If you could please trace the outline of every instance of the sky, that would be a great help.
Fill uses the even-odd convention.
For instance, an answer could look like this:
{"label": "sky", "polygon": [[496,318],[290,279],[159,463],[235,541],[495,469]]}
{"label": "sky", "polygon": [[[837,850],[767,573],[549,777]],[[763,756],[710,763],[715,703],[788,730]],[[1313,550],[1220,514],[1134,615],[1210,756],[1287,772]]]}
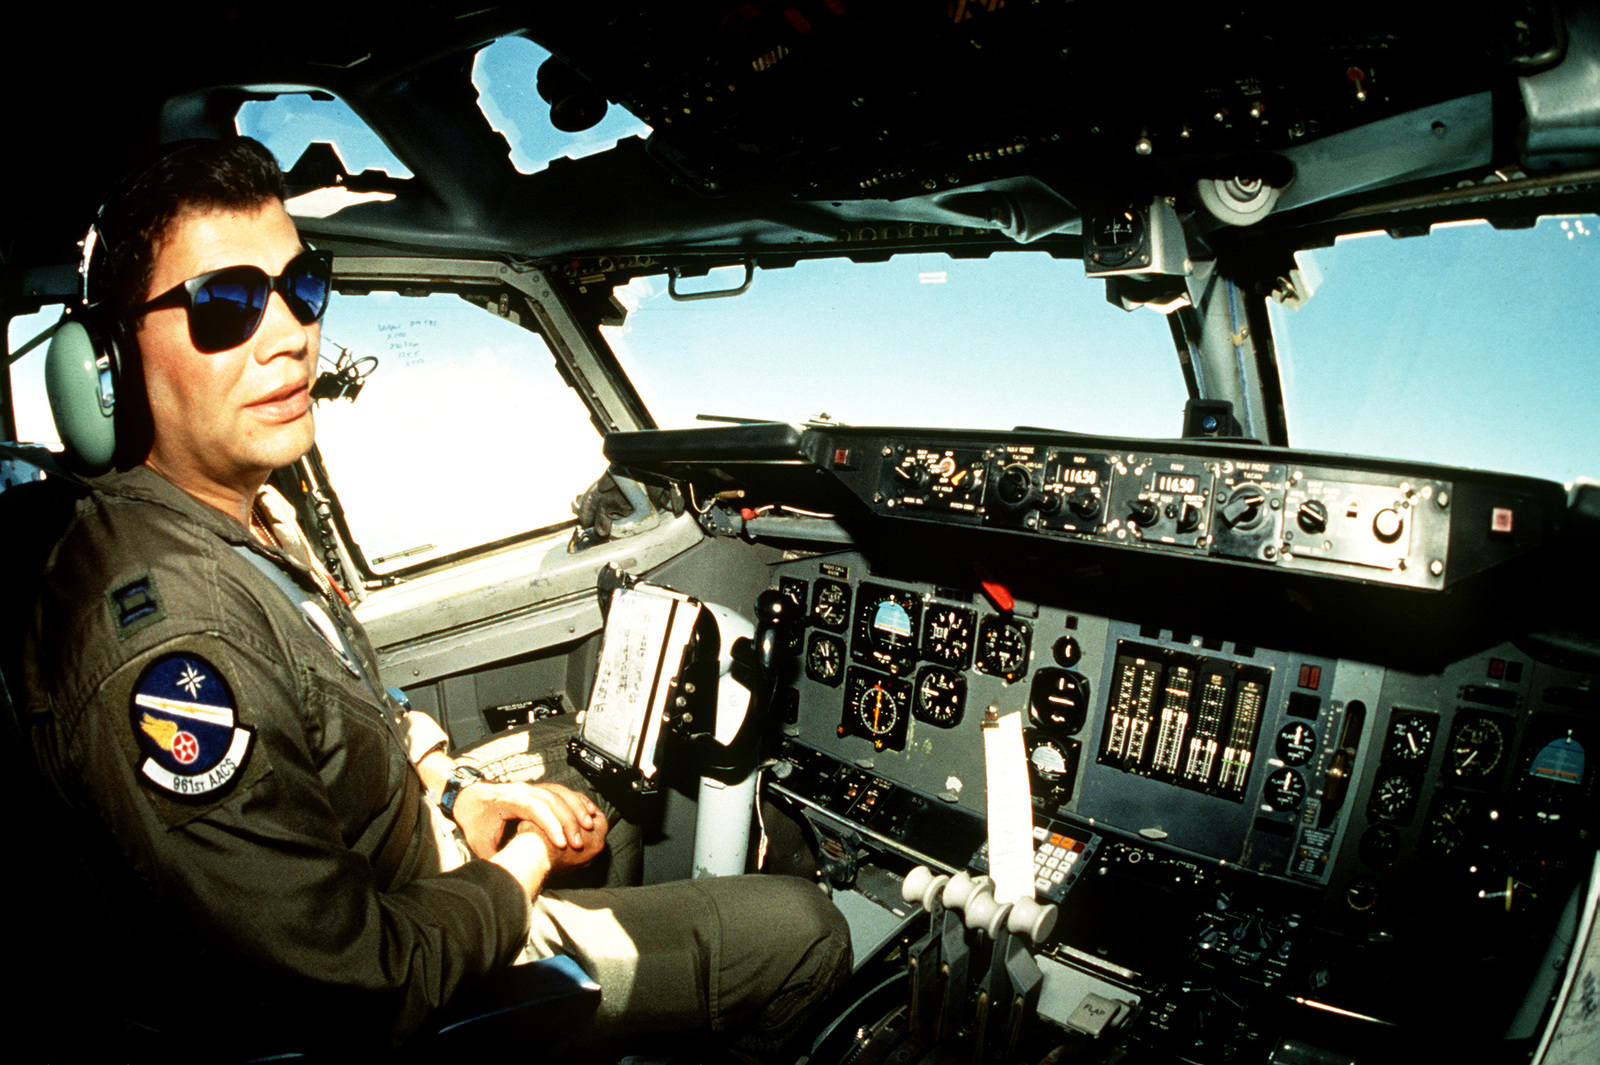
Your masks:
{"label": "sky", "polygon": [[[749,293],[730,299],[677,302],[667,298],[665,277],[639,279],[618,293],[632,312],[624,326],[604,332],[660,425],[685,427],[702,414],[801,421],[825,415],[847,423],[995,428],[1035,425],[1103,435],[1178,436],[1185,393],[1167,325],[1157,313],[1114,308],[1078,263],[1022,253],[969,261],[922,253],[881,264],[811,263],[790,270],[758,271]],[[1559,481],[1600,476],[1600,243],[1595,217],[1547,220],[1532,230],[1500,233],[1486,226],[1451,227],[1424,238],[1366,237],[1303,255],[1302,268],[1316,289],[1304,309],[1272,308],[1293,444],[1301,447],[1526,473]],[[484,531],[563,520],[572,496],[602,472],[597,440],[574,396],[556,381],[538,338],[461,303],[448,313],[397,296],[336,299],[324,328],[329,341],[381,359],[360,401],[322,403],[319,425],[331,472],[369,555],[493,538]],[[555,156],[590,154],[647,129],[617,107],[593,130],[572,137],[554,130],[532,85],[543,51],[514,37],[483,49],[473,71],[484,113],[514,146],[514,165],[530,173]],[[403,177],[405,169],[344,104],[301,95],[245,105],[240,130],[261,138],[289,167],[309,139],[335,139],[349,172],[375,167]],[[43,346],[12,366],[21,438],[53,440],[40,386]],[[55,310],[11,322],[12,350],[55,322]],[[431,508],[415,505],[418,483],[439,494]],[[424,508],[437,527],[415,527]]]}

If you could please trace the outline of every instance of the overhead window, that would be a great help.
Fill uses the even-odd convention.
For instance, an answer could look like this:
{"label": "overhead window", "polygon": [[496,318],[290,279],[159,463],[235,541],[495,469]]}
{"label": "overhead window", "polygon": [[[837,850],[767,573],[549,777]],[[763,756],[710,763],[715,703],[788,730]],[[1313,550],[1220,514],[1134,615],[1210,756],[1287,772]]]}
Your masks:
{"label": "overhead window", "polygon": [[518,171],[526,174],[543,170],[554,158],[579,158],[612,148],[620,138],[648,135],[651,129],[619,106],[609,106],[603,119],[591,128],[573,134],[556,129],[550,118],[551,107],[537,92],[538,70],[551,54],[531,41],[517,36],[499,39],[477,52],[471,80],[478,91],[480,109],[492,127],[506,138],[511,148],[511,161]]}

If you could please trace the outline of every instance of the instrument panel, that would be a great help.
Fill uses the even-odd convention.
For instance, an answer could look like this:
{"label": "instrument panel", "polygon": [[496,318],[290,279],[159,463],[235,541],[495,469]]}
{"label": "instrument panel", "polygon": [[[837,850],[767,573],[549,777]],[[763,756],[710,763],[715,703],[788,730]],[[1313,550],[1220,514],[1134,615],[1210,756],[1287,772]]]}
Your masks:
{"label": "instrument panel", "polygon": [[1566,502],[1560,487],[1524,478],[1222,443],[1088,440],[1053,434],[744,426],[727,430],[612,435],[606,453],[622,467],[689,480],[715,533],[750,536],[761,527],[737,516],[767,505],[827,512],[849,537],[783,525],[771,581],[800,615],[777,785],[839,854],[880,853],[886,861],[983,870],[986,827],[984,723],[1020,714],[1038,860],[1037,893],[1060,904],[1060,927],[1039,956],[1124,990],[1141,1005],[1134,1040],[1195,1061],[1237,1060],[1241,1040],[1275,1030],[1286,1040],[1329,1023],[1354,1026],[1327,1043],[1358,1047],[1404,1037],[1424,1048],[1439,1031],[1504,1031],[1539,979],[1555,924],[1594,858],[1595,753],[1600,742],[1600,672],[1535,653],[1539,576],[1554,567]]}
{"label": "instrument panel", "polygon": [[[1186,1031],[1172,987],[1204,978],[1297,997],[1383,1025],[1408,1023],[1418,1000],[1439,997],[1428,1009],[1487,1011],[1506,1021],[1555,919],[1593,856],[1595,754],[1600,741],[1600,676],[1546,666],[1509,643],[1483,649],[1429,674],[1274,646],[1250,645],[1041,602],[1002,612],[978,589],[965,598],[948,586],[880,577],[865,554],[835,552],[781,563],[777,586],[798,604],[813,603],[818,582],[835,587],[820,618],[812,605],[779,788],[803,807],[820,832],[953,869],[985,867],[984,719],[1020,713],[1039,853],[1051,839],[1079,856],[1039,870],[1038,895],[1061,905],[1061,931],[1042,953],[1147,994],[1152,1012]],[[823,627],[841,602],[851,623],[842,635]],[[820,671],[812,660],[818,645],[834,648]]]}

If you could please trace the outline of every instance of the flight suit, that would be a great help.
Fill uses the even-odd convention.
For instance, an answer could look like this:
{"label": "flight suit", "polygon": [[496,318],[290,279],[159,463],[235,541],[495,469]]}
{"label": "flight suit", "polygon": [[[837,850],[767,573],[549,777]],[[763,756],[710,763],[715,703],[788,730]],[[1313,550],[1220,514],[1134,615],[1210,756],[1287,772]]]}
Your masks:
{"label": "flight suit", "polygon": [[[254,1031],[371,1046],[404,1040],[466,984],[520,958],[570,952],[602,982],[603,1003],[591,1028],[602,1034],[652,1028],[748,1029],[756,1045],[771,1039],[830,990],[848,969],[848,938],[838,912],[805,882],[767,876],[611,891],[545,892],[532,907],[514,876],[489,861],[469,860],[443,836],[413,761],[443,739],[432,719],[403,712],[378,689],[376,661],[359,624],[298,557],[258,545],[243,526],[141,467],[102,478],[83,503],[47,568],[26,664],[30,729],[41,770],[87,823],[85,844],[127,888],[113,891],[117,919],[129,925],[147,981],[129,993],[171,1023],[176,1009],[185,1034],[244,1041]],[[297,605],[240,551],[268,557],[310,595]]]}

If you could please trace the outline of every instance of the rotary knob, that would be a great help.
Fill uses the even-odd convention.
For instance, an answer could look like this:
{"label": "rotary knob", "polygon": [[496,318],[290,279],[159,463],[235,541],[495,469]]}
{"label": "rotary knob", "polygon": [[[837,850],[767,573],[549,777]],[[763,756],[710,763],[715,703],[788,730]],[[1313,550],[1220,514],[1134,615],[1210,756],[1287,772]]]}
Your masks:
{"label": "rotary knob", "polygon": [[1072,512],[1082,520],[1092,520],[1098,517],[1100,510],[1100,501],[1098,497],[1085,491],[1072,494],[1069,501],[1069,506]]}
{"label": "rotary knob", "polygon": [[1229,527],[1242,532],[1250,531],[1261,525],[1265,518],[1267,498],[1260,486],[1246,483],[1235,490],[1224,505],[1221,512],[1222,519]]}
{"label": "rotary knob", "polygon": [[1391,544],[1399,539],[1404,527],[1403,520],[1400,514],[1393,508],[1386,508],[1375,514],[1373,522],[1373,531],[1376,538],[1386,544]]}
{"label": "rotary knob", "polygon": [[1328,528],[1329,513],[1327,506],[1321,500],[1311,499],[1302,503],[1298,509],[1297,522],[1302,530],[1311,534],[1321,534]]}
{"label": "rotary knob", "polygon": [[995,482],[995,497],[1004,506],[1015,509],[1021,509],[1038,500],[1038,490],[1032,471],[1022,464],[1013,464],[1004,468]]}
{"label": "rotary knob", "polygon": [[1129,520],[1134,524],[1142,528],[1150,527],[1159,519],[1160,511],[1157,501],[1144,498],[1139,498],[1130,502],[1128,508]]}

